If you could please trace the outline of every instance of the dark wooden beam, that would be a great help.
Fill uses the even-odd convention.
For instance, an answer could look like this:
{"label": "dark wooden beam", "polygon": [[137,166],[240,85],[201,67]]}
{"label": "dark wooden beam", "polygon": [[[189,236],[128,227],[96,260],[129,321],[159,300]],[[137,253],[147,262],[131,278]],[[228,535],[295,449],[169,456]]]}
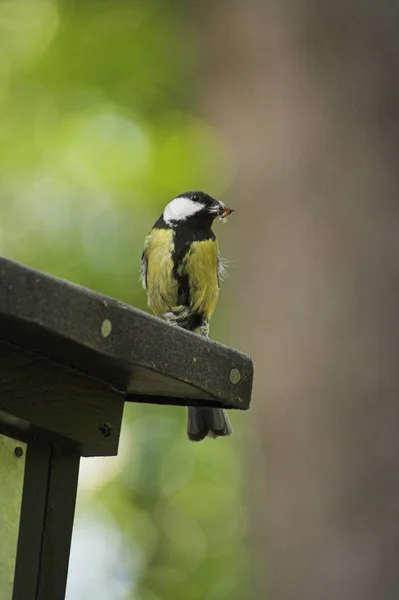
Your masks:
{"label": "dark wooden beam", "polygon": [[125,399],[138,402],[248,409],[250,402],[253,372],[252,360],[245,355],[168,324],[143,312],[91,291],[23,266],[0,257],[0,435],[23,442],[26,453],[19,532],[12,600],[64,600],[77,487],[80,456],[111,455],[117,453]]}
{"label": "dark wooden beam", "polygon": [[30,436],[35,436],[49,443],[65,447],[74,446],[82,456],[117,455],[124,403],[124,395],[102,381],[57,362],[45,356],[0,340],[0,421],[16,428]]}
{"label": "dark wooden beam", "polygon": [[92,376],[127,394],[129,400],[181,404],[198,403],[240,409],[249,408],[252,385],[253,368],[251,359],[246,355],[168,324],[141,311],[89,290],[39,272],[4,258],[0,258],[0,338]]}
{"label": "dark wooden beam", "polygon": [[68,451],[33,441],[28,442],[25,472],[13,593],[13,600],[63,600],[65,595],[71,539],[75,506],[80,457],[76,451]]}

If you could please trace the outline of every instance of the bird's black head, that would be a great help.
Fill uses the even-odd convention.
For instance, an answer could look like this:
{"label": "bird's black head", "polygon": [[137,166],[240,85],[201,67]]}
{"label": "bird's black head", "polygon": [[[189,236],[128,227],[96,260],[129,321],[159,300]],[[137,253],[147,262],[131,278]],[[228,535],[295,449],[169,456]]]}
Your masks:
{"label": "bird's black head", "polygon": [[197,222],[204,221],[204,223],[211,225],[214,219],[218,216],[224,218],[230,215],[234,211],[205,192],[197,191],[193,192],[186,192],[173,199],[165,208],[163,215],[165,223],[172,226],[182,221],[193,221]]}

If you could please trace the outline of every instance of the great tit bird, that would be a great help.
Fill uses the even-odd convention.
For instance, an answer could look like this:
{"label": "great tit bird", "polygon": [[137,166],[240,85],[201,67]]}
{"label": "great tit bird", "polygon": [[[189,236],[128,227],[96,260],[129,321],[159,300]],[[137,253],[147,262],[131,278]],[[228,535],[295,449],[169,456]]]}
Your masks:
{"label": "great tit bird", "polygon": [[[147,292],[148,304],[154,314],[176,325],[204,336],[209,335],[209,322],[217,304],[220,280],[223,274],[224,267],[219,255],[217,240],[212,230],[213,221],[219,216],[224,221],[234,211],[204,192],[197,191],[184,193],[170,201],[146,238],[141,263],[141,275],[143,286]],[[188,407],[187,424],[187,436],[192,441],[199,441],[208,436],[213,438],[230,435],[233,431],[225,409],[198,408]]]}

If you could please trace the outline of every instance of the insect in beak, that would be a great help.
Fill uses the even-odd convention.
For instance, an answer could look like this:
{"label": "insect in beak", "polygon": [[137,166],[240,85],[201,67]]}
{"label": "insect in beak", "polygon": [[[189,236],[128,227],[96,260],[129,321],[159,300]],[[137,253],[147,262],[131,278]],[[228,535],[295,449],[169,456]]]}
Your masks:
{"label": "insect in beak", "polygon": [[228,217],[230,216],[235,209],[232,209],[226,206],[221,204],[217,209],[217,213],[220,219],[224,222],[226,222]]}
{"label": "insect in beak", "polygon": [[232,209],[226,206],[224,206],[220,208],[218,212],[219,216],[223,219],[231,215],[232,213],[236,209]]}

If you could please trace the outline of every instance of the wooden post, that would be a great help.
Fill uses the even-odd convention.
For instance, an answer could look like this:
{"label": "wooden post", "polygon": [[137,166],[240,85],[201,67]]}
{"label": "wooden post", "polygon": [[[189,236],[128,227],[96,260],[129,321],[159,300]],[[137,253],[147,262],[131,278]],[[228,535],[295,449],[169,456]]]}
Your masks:
{"label": "wooden post", "polygon": [[0,521],[0,584],[4,600],[64,600],[80,460],[80,456],[108,456],[117,454],[124,401],[248,409],[252,387],[253,367],[249,357],[203,338],[171,326],[140,311],[88,290],[38,272],[0,257],[0,476],[2,480],[0,503],[2,514]]}

